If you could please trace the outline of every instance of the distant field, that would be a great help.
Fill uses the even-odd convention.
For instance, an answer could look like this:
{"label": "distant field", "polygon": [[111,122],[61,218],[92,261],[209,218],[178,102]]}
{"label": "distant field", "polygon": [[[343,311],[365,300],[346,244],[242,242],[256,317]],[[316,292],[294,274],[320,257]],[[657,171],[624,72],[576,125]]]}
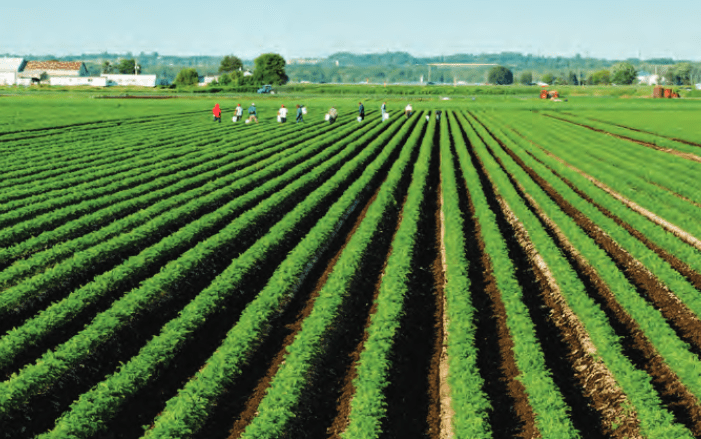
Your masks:
{"label": "distant field", "polygon": [[[369,96],[312,97],[290,93],[271,96],[204,96],[169,99],[95,99],[84,93],[0,96],[0,438],[385,438],[632,437],[701,438],[701,130],[697,122],[701,101],[572,97],[566,102],[543,101],[534,96],[507,96],[386,98],[390,120],[380,121],[381,98]],[[233,108],[257,103],[260,124],[231,123]],[[281,103],[291,109],[286,125],[274,122]],[[309,108],[303,124],[294,124],[295,104]],[[340,110],[335,125],[322,120],[332,104]],[[211,121],[215,102],[224,110],[221,124]],[[357,105],[362,99],[368,117],[357,123]],[[410,101],[416,112],[407,120],[402,109]]]}

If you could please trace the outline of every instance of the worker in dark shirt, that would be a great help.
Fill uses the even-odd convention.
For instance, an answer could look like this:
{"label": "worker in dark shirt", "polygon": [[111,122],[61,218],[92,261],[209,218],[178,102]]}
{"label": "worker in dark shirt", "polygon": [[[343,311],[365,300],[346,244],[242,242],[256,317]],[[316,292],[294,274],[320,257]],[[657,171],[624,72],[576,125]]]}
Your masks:
{"label": "worker in dark shirt", "polygon": [[364,111],[364,107],[361,101],[359,104],[359,121],[365,120],[364,119],[365,115]]}

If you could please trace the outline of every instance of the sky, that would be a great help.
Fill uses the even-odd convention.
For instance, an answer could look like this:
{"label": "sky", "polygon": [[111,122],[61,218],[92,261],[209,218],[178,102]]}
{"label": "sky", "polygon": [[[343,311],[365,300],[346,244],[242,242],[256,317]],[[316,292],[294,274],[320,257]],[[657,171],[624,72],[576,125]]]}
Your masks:
{"label": "sky", "polygon": [[326,57],[336,52],[373,53],[404,51],[416,56],[436,56],[463,53],[477,54],[509,51],[550,57],[579,55],[605,59],[652,58],[660,57],[701,61],[701,27],[698,23],[700,5],[697,0],[677,0],[672,3],[644,0],[561,0],[493,1],[445,0],[438,2],[411,0],[285,0],[221,0],[209,1],[123,0],[108,2],[100,0],[34,0],[30,3],[12,2],[0,9],[0,52],[21,55],[79,55],[83,53],[153,53],[184,56],[201,55],[221,56],[232,54],[249,61],[263,53],[280,53],[285,59]]}

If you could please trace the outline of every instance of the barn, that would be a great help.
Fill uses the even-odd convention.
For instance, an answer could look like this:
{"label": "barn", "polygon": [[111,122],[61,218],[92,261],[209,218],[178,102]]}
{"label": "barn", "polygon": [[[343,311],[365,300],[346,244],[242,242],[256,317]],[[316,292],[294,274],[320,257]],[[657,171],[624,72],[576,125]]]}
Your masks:
{"label": "barn", "polygon": [[13,85],[17,83],[18,74],[24,69],[25,62],[24,58],[14,58],[2,57],[0,60],[0,85]]}
{"label": "barn", "polygon": [[28,61],[25,66],[23,71],[18,76],[22,78],[30,78],[36,80],[38,80],[44,72],[50,77],[81,77],[90,75],[84,63],[80,61]]}

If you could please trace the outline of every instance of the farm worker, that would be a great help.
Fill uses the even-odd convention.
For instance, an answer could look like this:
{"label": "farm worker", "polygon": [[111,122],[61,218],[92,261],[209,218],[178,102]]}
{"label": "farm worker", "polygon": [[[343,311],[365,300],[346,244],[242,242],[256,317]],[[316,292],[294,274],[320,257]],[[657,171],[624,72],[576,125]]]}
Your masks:
{"label": "farm worker", "polygon": [[283,105],[281,105],[281,107],[278,112],[278,114],[279,122],[284,123],[286,122],[287,112],[288,114],[288,109]]}
{"label": "farm worker", "polygon": [[411,104],[408,104],[405,108],[405,115],[407,119],[411,116],[413,110]]}
{"label": "farm worker", "polygon": [[303,113],[302,108],[298,103],[296,106],[297,109],[296,114],[296,123],[303,122],[304,122],[303,117]]}
{"label": "farm worker", "polygon": [[219,121],[217,122],[221,123],[221,110],[219,105],[220,104],[216,103],[213,109],[214,121]]}
{"label": "farm worker", "polygon": [[253,102],[249,108],[248,107],[248,112],[249,116],[248,121],[255,120],[257,124],[258,123],[257,114],[256,108],[254,103]]}
{"label": "farm worker", "polygon": [[364,111],[364,107],[361,101],[359,104],[359,121],[365,120],[364,119],[365,114]]}
{"label": "farm worker", "polygon": [[442,110],[436,110],[435,115],[436,113],[436,120],[439,121],[440,121],[441,113],[442,115]]}
{"label": "farm worker", "polygon": [[383,102],[381,106],[382,121],[388,119],[388,115],[386,107],[386,102]]}
{"label": "farm worker", "polygon": [[234,122],[237,122],[241,120],[242,119],[243,109],[240,103],[239,103],[235,109]]}
{"label": "farm worker", "polygon": [[331,125],[332,124],[335,122],[335,121],[338,115],[337,110],[333,107],[332,106],[327,114],[327,119]]}

